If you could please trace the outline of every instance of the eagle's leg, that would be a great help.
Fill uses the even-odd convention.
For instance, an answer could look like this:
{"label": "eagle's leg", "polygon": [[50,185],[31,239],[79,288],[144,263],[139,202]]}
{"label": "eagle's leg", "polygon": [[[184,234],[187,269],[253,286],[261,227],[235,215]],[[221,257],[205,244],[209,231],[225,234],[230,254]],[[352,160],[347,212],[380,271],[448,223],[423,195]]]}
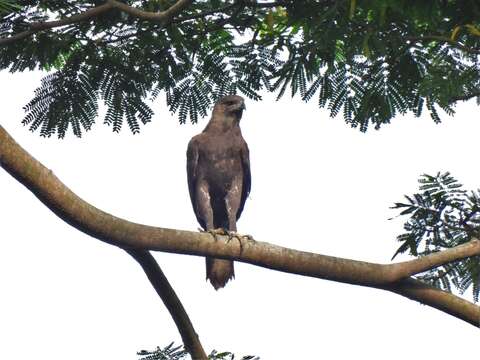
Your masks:
{"label": "eagle's leg", "polygon": [[240,206],[241,198],[242,191],[243,181],[239,176],[232,183],[232,185],[225,198],[225,206],[227,211],[228,223],[228,241],[230,241],[234,238],[238,240],[241,248],[243,247],[241,240],[242,236],[237,233],[236,221],[237,219],[237,213]]}
{"label": "eagle's leg", "polygon": [[[196,197],[196,210],[197,216],[204,220],[202,225],[205,229],[205,231],[210,233],[217,241],[217,235],[226,235],[225,229],[215,229],[213,208],[212,207],[211,198],[208,183],[205,181],[200,181],[197,186]],[[206,257],[206,277],[211,283],[216,290],[225,286],[225,285],[234,275],[233,261],[229,260],[219,259],[210,257]]]}
{"label": "eagle's leg", "polygon": [[214,237],[215,241],[218,241],[217,235],[228,235],[228,230],[222,228],[214,229],[214,218],[213,209],[211,205],[211,200],[208,183],[204,181],[198,183],[196,195],[196,203],[197,207],[196,211],[200,216],[204,222],[205,230],[200,230],[209,233]]}
{"label": "eagle's leg", "polygon": [[209,231],[214,228],[214,223],[213,210],[211,205],[211,201],[208,183],[205,181],[200,181],[197,185],[196,192],[196,196],[195,203],[196,207],[195,211],[198,217],[202,219],[203,221],[202,227],[204,227],[204,230]]}

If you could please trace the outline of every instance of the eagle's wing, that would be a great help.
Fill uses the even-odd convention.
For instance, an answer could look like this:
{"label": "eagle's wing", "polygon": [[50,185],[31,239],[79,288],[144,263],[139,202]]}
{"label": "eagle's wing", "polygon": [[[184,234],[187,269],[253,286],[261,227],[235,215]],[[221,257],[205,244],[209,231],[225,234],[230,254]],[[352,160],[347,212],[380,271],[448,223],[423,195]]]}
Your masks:
{"label": "eagle's wing", "polygon": [[199,215],[197,211],[198,208],[196,203],[197,199],[196,193],[197,189],[198,162],[199,158],[199,145],[195,136],[190,141],[188,145],[187,152],[187,175],[189,192],[191,201],[195,214],[200,225],[205,229],[206,225],[203,219]]}
{"label": "eagle's wing", "polygon": [[241,147],[240,154],[242,167],[243,177],[243,181],[241,198],[240,205],[237,212],[236,217],[237,221],[240,217],[242,212],[247,198],[250,192],[251,186],[251,174],[250,170],[249,149],[247,143],[243,141],[243,146]]}

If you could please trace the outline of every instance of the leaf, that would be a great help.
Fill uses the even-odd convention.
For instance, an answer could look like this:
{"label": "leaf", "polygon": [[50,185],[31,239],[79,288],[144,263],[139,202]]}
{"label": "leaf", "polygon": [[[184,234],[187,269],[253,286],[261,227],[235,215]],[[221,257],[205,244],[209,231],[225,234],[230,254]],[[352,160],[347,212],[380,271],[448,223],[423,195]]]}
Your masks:
{"label": "leaf", "polygon": [[22,8],[20,4],[19,4],[14,0],[0,0],[0,16],[2,13],[6,13],[12,11],[19,10]]}
{"label": "leaf", "polygon": [[417,211],[417,208],[413,206],[410,206],[410,207],[406,209],[401,212],[400,211],[400,215],[406,215],[411,213],[415,211],[416,209]]}
{"label": "leaf", "polygon": [[[401,254],[405,252],[409,249],[411,250],[416,248],[415,243],[410,236],[407,235],[409,234],[405,234],[398,237],[399,240],[404,242],[397,250],[394,254],[391,259],[392,260],[399,254]],[[405,240],[402,239],[405,238]]]}

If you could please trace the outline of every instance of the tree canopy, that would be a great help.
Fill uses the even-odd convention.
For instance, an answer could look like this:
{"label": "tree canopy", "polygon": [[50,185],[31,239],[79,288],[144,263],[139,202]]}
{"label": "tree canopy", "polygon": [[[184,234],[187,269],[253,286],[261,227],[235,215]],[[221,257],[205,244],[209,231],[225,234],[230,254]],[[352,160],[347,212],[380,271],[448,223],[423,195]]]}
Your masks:
{"label": "tree canopy", "polygon": [[314,99],[334,117],[341,113],[348,124],[365,132],[372,124],[376,129],[389,122],[393,117],[410,111],[419,116],[425,107],[435,122],[440,122],[439,109],[453,115],[456,102],[480,96],[480,4],[475,0],[416,1],[412,0],[222,1],[147,0],[141,1],[21,1],[1,0],[0,5],[0,68],[14,72],[37,69],[49,71],[27,105],[23,123],[44,136],[64,137],[70,127],[77,137],[92,127],[99,112],[99,101],[107,105],[103,122],[118,132],[125,121],[133,134],[152,118],[151,102],[161,94],[165,94],[166,104],[171,112],[177,113],[181,123],[198,121],[219,96],[237,93],[259,101],[262,91],[274,92],[279,99],[287,92],[306,101]]}

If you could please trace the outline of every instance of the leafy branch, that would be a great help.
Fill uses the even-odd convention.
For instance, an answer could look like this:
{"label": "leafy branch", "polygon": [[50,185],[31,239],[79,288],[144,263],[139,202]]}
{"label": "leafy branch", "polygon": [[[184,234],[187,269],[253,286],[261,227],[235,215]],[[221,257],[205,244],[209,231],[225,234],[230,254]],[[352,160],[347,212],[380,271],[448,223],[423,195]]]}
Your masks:
{"label": "leafy branch", "polygon": [[[395,204],[392,208],[401,210],[400,215],[409,216],[404,225],[406,232],[396,237],[401,244],[393,257],[405,252],[421,258],[468,243],[471,239],[479,236],[480,230],[480,191],[465,191],[463,187],[449,172],[445,173],[438,173],[434,176],[424,174],[419,180],[421,192],[405,197],[407,201]],[[451,291],[452,287],[463,293],[470,288],[475,302],[479,302],[480,284],[480,256],[477,255],[445,264],[427,271],[416,277],[421,280],[444,290]]]}
{"label": "leafy branch", "polygon": [[[142,357],[138,360],[186,360],[189,354],[184,350],[182,346],[174,346],[174,343],[172,343],[167,346],[163,348],[158,347],[152,351],[142,350],[136,354]],[[235,360],[235,355],[230,352],[218,352],[214,349],[208,356],[208,360]],[[260,358],[255,356],[247,355],[238,360],[260,360]]]}

